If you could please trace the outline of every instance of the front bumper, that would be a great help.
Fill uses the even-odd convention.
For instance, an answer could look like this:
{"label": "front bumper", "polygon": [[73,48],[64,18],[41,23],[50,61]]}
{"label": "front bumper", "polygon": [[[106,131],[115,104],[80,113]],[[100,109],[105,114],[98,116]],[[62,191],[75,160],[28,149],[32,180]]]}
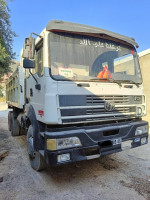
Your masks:
{"label": "front bumper", "polygon": [[[48,131],[44,133],[45,143],[45,149],[44,154],[47,164],[54,166],[62,164],[68,163],[85,160],[97,158],[103,155],[105,155],[115,153],[124,150],[124,147],[134,148],[148,143],[148,133],[142,134],[144,135],[135,136],[135,132],[136,128],[141,126],[148,125],[148,122],[144,121],[140,121],[128,122],[124,122],[116,124],[110,124],[91,126],[75,127],[69,130],[62,131],[48,132]],[[82,144],[82,146],[77,148],[72,148],[60,150],[51,151],[46,149],[46,140],[49,139],[53,139],[69,137],[74,137],[74,136],[78,137],[80,140]],[[70,158],[68,161],[64,162],[58,162],[57,159],[58,155],[64,154],[68,154],[69,153],[70,154]],[[120,141],[119,143],[115,141]],[[128,145],[123,145],[126,144]]]}

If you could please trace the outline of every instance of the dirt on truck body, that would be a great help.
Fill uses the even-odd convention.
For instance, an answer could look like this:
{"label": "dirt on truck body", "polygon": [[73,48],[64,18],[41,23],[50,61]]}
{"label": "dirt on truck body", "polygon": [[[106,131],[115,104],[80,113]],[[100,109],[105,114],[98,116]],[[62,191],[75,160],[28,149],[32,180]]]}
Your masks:
{"label": "dirt on truck body", "polygon": [[[141,147],[148,143],[148,122],[141,119],[146,115],[146,98],[143,91],[143,86],[141,72],[136,49],[138,46],[134,39],[99,28],[79,24],[56,20],[51,20],[40,34],[31,33],[30,37],[26,38],[21,54],[20,66],[12,75],[9,79],[6,85],[8,107],[13,109],[8,114],[8,126],[12,136],[17,136],[25,134],[27,139],[27,150],[32,168],[38,171],[42,170],[48,165],[55,166],[98,158],[102,156],[122,151],[131,148]],[[37,36],[36,40],[33,35]]]}
{"label": "dirt on truck body", "polygon": [[78,199],[87,200],[150,200],[150,158],[149,154],[150,150],[150,145],[145,145],[141,147],[106,156],[96,159],[73,164],[56,167],[48,167],[45,171],[37,172],[31,168],[29,168],[29,161],[26,146],[26,137],[24,136],[12,137],[9,131],[8,132],[7,119],[8,111],[0,111],[0,151],[6,150],[10,151],[7,157],[0,161],[0,200],[42,200],[40,199],[48,200],[70,200],[70,199],[74,200]]}

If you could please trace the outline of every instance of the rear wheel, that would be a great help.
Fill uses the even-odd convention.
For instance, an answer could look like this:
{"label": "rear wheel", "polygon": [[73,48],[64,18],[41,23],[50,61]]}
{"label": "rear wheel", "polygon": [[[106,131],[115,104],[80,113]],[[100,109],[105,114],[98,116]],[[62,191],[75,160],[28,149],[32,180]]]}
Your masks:
{"label": "rear wheel", "polygon": [[20,135],[26,135],[27,133],[26,129],[22,127],[20,129]]}
{"label": "rear wheel", "polygon": [[46,164],[45,160],[39,152],[35,151],[34,152],[33,137],[33,129],[32,125],[30,125],[27,133],[27,149],[29,156],[31,167],[37,171],[40,171],[46,168]]}
{"label": "rear wheel", "polygon": [[12,113],[11,111],[10,118],[10,123],[11,135],[14,136],[19,136],[20,130],[20,125],[18,119],[14,117],[13,111]]}
{"label": "rear wheel", "polygon": [[12,111],[9,111],[8,116],[8,130],[11,131],[11,119]]}

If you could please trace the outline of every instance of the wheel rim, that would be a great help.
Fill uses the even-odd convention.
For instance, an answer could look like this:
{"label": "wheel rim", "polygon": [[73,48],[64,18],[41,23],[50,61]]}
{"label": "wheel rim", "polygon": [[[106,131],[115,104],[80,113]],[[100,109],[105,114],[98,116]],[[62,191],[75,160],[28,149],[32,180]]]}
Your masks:
{"label": "wheel rim", "polygon": [[38,171],[39,171],[45,168],[46,166],[44,159],[41,157],[40,153],[34,150],[34,143],[33,132],[33,128],[30,124],[27,134],[27,149],[30,161],[30,163],[33,169],[34,169]]}
{"label": "wheel rim", "polygon": [[31,136],[29,139],[28,137],[27,146],[28,153],[32,158],[34,156],[33,145],[33,138]]}
{"label": "wheel rim", "polygon": [[33,133],[29,132],[27,135],[27,150],[30,157],[30,158],[34,159],[35,157],[34,147],[33,142]]}

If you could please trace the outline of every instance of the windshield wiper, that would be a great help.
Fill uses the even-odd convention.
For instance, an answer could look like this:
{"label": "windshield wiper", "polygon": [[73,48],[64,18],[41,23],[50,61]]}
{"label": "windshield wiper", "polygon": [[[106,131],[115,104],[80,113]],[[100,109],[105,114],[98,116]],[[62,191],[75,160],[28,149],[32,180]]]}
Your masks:
{"label": "windshield wiper", "polygon": [[89,80],[97,80],[101,82],[107,81],[112,83],[116,83],[120,86],[122,86],[121,82],[117,80],[110,79],[109,77],[109,79],[105,78],[107,79],[94,78]]}
{"label": "windshield wiper", "polygon": [[114,80],[111,82],[116,83],[121,87],[122,87],[122,85],[121,81],[117,80]]}
{"label": "windshield wiper", "polygon": [[120,87],[122,87],[122,83],[124,83],[135,84],[138,88],[140,84],[141,83],[136,83],[135,81],[129,80],[120,80],[108,79],[104,79],[96,78],[96,77],[89,80],[97,80],[101,82],[106,81],[113,83],[117,83]]}
{"label": "windshield wiper", "polygon": [[99,80],[100,81],[102,79],[97,78],[93,78],[89,80]]}
{"label": "windshield wiper", "polygon": [[113,79],[109,78],[102,78],[94,77],[96,78],[92,78],[89,80],[93,80],[106,81],[113,82]]}
{"label": "windshield wiper", "polygon": [[132,84],[135,84],[138,88],[140,84],[141,83],[136,83],[135,81],[131,80],[121,80],[121,82]]}

